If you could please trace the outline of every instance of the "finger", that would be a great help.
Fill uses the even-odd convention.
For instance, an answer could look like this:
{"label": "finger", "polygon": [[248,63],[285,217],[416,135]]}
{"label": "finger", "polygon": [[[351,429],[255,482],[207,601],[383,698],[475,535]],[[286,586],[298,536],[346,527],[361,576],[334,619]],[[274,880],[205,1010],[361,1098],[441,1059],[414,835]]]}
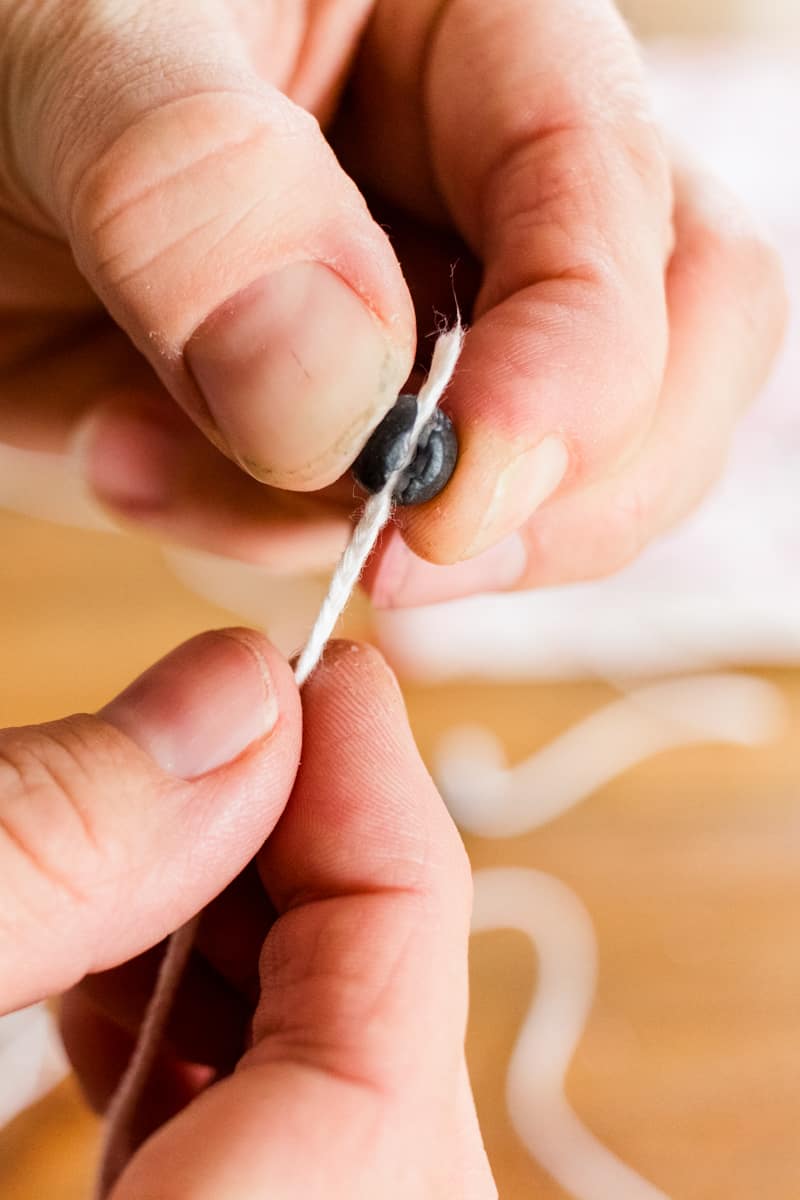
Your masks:
{"label": "finger", "polygon": [[[482,4],[453,4],[440,22],[430,58],[428,82],[434,166],[449,207],[485,265],[484,283],[458,377],[448,399],[462,438],[461,463],[444,503],[408,523],[413,547],[449,559],[474,556],[511,534],[560,486],[574,487],[602,474],[630,455],[650,426],[660,386],[667,344],[663,271],[670,240],[670,194],[665,155],[649,119],[637,53],[615,6],[606,1],[509,4],[490,11]],[[490,103],[479,103],[476,73],[495,82]],[[455,87],[461,102],[449,101]]]}
{"label": "finger", "polygon": [[[480,1190],[461,1187],[461,1166],[481,1152],[456,1141],[454,1127],[461,1117],[469,896],[468,872],[461,844],[414,747],[395,682],[374,652],[338,643],[304,689],[304,757],[289,810],[260,858],[261,871],[280,915],[266,941],[262,963],[264,986],[255,1024],[256,1043],[234,1075],[206,1093],[141,1149],[116,1186],[115,1200],[147,1194],[154,1181],[167,1193],[174,1187],[198,1199],[223,1194],[230,1199],[260,1194],[265,1178],[275,1196],[391,1197],[453,1194],[486,1198],[488,1170],[483,1159]],[[460,1161],[450,1158],[458,1144]]]}
{"label": "finger", "polygon": [[11,1009],[71,986],[87,973],[109,969],[155,944],[219,893],[250,859],[278,818],[291,788],[299,754],[300,718],[297,692],[287,665],[263,638],[243,630],[202,635],[165,657],[95,716],[79,716],[41,726],[0,732],[0,869],[4,898],[0,930],[0,1006]]}
{"label": "finger", "polygon": [[591,578],[611,573],[634,559],[646,545],[692,511],[723,471],[738,420],[761,388],[772,366],[785,329],[788,309],[779,256],[728,192],[701,172],[680,172],[676,215],[677,245],[668,273],[671,338],[669,359],[657,418],[643,449],[625,469],[605,481],[543,509],[523,532],[528,563],[518,585],[533,586]]}
{"label": "finger", "polygon": [[786,324],[787,305],[781,267],[775,251],[723,187],[704,174],[686,166],[676,176],[676,246],[667,275],[671,338],[665,381],[654,424],[642,448],[626,466],[601,481],[556,500],[537,513],[522,530],[473,560],[450,567],[436,567],[411,553],[395,530],[364,579],[375,605],[388,608],[437,603],[468,594],[565,583],[609,574],[633,559],[651,541],[691,511],[722,472],[736,424],[744,408],[753,400],[770,370]]}
{"label": "finger", "polygon": [[[663,273],[671,243],[669,171],[661,141],[650,120],[637,50],[611,0],[509,0],[491,5],[475,0],[415,6],[413,16],[399,0],[387,0],[378,9],[368,51],[379,63],[393,104],[424,115],[431,173],[447,210],[485,269],[475,320],[446,403],[459,429],[460,461],[447,491],[435,502],[400,516],[411,549],[440,563],[474,556],[511,534],[556,490],[575,488],[614,469],[640,445],[653,418],[668,345]],[[379,177],[389,155],[380,153],[364,97],[357,114],[368,123],[372,173]],[[407,39],[396,51],[399,28]]]}
{"label": "finger", "polygon": [[[258,858],[263,880],[281,918],[272,928],[262,960],[262,978],[268,980],[254,1024],[260,1062],[309,1054],[319,1068],[362,1078],[372,1086],[392,1089],[409,1070],[404,1035],[435,1041],[447,1023],[457,1032],[443,1044],[436,1062],[414,1063],[411,1070],[434,1071],[460,1055],[465,1003],[464,950],[470,899],[469,866],[459,837],[418,755],[395,679],[374,650],[337,642],[304,690],[304,759],[288,812]],[[347,969],[364,976],[356,995],[338,997],[337,981],[316,993],[313,969],[297,978],[304,956],[288,955],[295,938],[318,951],[320,967],[327,960],[335,977],[337,948],[347,954]],[[316,1007],[306,1030],[292,1001],[305,992]],[[379,1000],[374,1028],[365,1027],[362,1017]],[[316,1042],[329,1024],[330,1038],[321,1049]],[[393,971],[389,994],[376,991]],[[415,927],[414,946],[406,946],[403,935]],[[341,1001],[355,1001],[353,1012]]]}
{"label": "finger", "polygon": [[360,582],[377,610],[431,605],[475,594],[507,591],[520,583],[528,567],[528,553],[521,533],[515,533],[472,558],[450,565],[439,565],[425,560],[410,549],[399,529],[395,526],[386,531],[377,550],[368,563]]}
{"label": "finger", "polygon": [[[32,193],[54,230],[66,233],[79,268],[108,310],[155,369],[174,398],[227,453],[265,482],[294,490],[315,489],[333,481],[351,462],[367,435],[394,401],[414,359],[413,309],[397,261],[353,183],[344,175],[313,118],[257,75],[233,8],[209,0],[188,10],[146,0],[126,6],[63,6],[51,1],[3,17],[9,30],[0,70],[11,79],[13,154],[22,193]],[[266,6],[263,35],[266,45],[281,15],[278,6]],[[17,68],[20,60],[32,65],[23,76]]]}
{"label": "finger", "polygon": [[[0,447],[9,467],[0,481],[0,501],[55,520],[100,518],[148,529],[159,537],[289,574],[329,569],[337,560],[349,536],[352,489],[349,504],[332,504],[329,495],[302,496],[266,487],[242,471],[213,446],[171,398],[118,329],[72,321],[61,330],[57,343],[31,350],[3,381],[0,409]],[[14,472],[15,452],[20,465]]]}
{"label": "finger", "polygon": [[78,468],[105,510],[119,522],[150,530],[161,538],[291,575],[329,569],[336,563],[352,532],[349,516],[354,504],[337,504],[326,498],[299,495],[265,486],[243,472],[209,442],[168,398],[132,396],[110,401],[91,413],[78,431],[73,446]]}

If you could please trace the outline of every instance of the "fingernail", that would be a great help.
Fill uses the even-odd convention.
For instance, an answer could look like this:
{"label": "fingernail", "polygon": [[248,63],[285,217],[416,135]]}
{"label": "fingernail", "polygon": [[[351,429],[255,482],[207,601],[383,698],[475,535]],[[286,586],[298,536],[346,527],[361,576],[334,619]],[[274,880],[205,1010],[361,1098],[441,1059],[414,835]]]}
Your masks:
{"label": "fingernail", "polygon": [[100,715],[131,738],[143,750],[164,770],[179,778],[194,779],[232,761],[275,727],[279,713],[277,694],[265,657],[258,649],[258,638],[244,630],[209,633],[186,643],[155,664],[101,711]]}
{"label": "fingernail", "polygon": [[517,456],[499,477],[485,515],[477,534],[466,553],[469,558],[481,553],[520,527],[557,488],[566,474],[569,458],[567,447],[559,437],[552,435],[543,439],[536,447]]}
{"label": "fingernail", "polygon": [[371,579],[369,588],[373,604],[378,610],[436,604],[468,595],[506,590],[519,582],[527,567],[527,551],[521,536],[514,534],[476,557],[453,565],[437,566],[418,557],[405,544],[397,531],[393,531]]}
{"label": "fingernail", "polygon": [[349,467],[368,435],[395,400],[412,362],[413,347],[394,344],[376,317],[337,273],[318,262],[293,263],[252,284],[205,321],[186,345],[185,360],[222,435],[234,457],[255,476],[273,486],[309,491],[331,483]]}
{"label": "fingernail", "polygon": [[99,500],[110,507],[129,512],[159,511],[168,507],[173,491],[174,474],[180,458],[180,439],[178,430],[145,413],[117,409],[111,414],[102,413],[91,420],[88,428],[79,435],[78,450],[82,471],[90,489]]}

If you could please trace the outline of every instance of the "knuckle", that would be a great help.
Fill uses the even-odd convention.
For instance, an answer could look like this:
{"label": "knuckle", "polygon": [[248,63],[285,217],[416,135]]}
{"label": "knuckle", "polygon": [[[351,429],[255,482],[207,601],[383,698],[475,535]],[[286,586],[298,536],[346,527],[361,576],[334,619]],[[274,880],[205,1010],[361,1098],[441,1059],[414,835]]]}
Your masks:
{"label": "knuckle", "polygon": [[753,316],[766,331],[774,332],[776,341],[783,336],[789,318],[789,300],[782,262],[777,247],[763,234],[756,232],[750,235],[747,245],[748,279],[747,291],[751,296]]}
{"label": "knuckle", "polygon": [[778,292],[783,290],[783,274],[779,254],[767,231],[736,195],[717,179],[694,171],[682,185],[684,196],[679,205],[690,236],[694,233],[698,252],[708,257],[741,287],[752,287],[761,292]]}
{"label": "knuckle", "polygon": [[[281,244],[303,211],[311,164],[330,170],[333,156],[325,156],[315,119],[279,95],[266,97],[231,90],[182,96],[149,111],[123,130],[82,176],[70,196],[68,226],[76,258],[98,293],[117,319],[131,317],[147,330],[157,329],[164,353],[177,353],[191,332],[221,301],[252,279],[254,248],[265,246],[264,229],[269,229],[269,245]],[[281,162],[281,179],[276,181],[275,162]]]}
{"label": "knuckle", "polygon": [[629,160],[645,191],[659,216],[661,232],[666,246],[671,240],[673,197],[672,169],[663,130],[648,107],[643,106],[638,109],[633,106],[625,116],[622,136]]}
{"label": "knuckle", "polygon": [[[46,41],[42,36],[44,24],[34,4],[21,0],[16,4],[0,4],[0,111],[5,115],[0,124],[0,199],[10,208],[27,207],[29,192],[26,167],[26,134],[29,128],[30,110],[35,104],[45,67]],[[63,27],[64,14],[56,10],[49,14],[57,30]],[[40,7],[46,9],[44,2]]]}
{"label": "knuckle", "polygon": [[596,545],[595,576],[610,575],[628,565],[638,557],[648,540],[648,519],[650,506],[641,487],[631,480],[616,494],[608,505],[598,529],[598,541]]}
{"label": "knuckle", "polygon": [[731,317],[739,322],[745,338],[744,345],[754,364],[754,378],[763,376],[784,335],[789,315],[789,304],[781,257],[768,232],[724,183],[694,167],[685,166],[676,173],[677,201],[675,213],[679,252],[686,264],[690,264],[698,286],[707,286]]}
{"label": "knuckle", "polygon": [[[3,164],[15,178],[14,202],[39,225],[47,219],[59,233],[60,183],[75,163],[77,148],[91,140],[103,125],[114,94],[118,102],[124,90],[129,45],[136,43],[133,15],[100,10],[89,0],[76,0],[68,5],[56,0],[18,0],[0,7],[0,109],[11,118],[0,123]],[[114,57],[114,72],[108,70],[111,53]]]}
{"label": "knuckle", "polygon": [[788,321],[789,303],[780,255],[764,231],[760,230],[746,215],[736,223],[723,226],[716,234],[716,250],[721,270],[727,272],[733,283],[733,295],[738,305],[747,330],[755,343],[764,346],[770,358],[783,336]]}
{"label": "knuckle", "polygon": [[711,235],[719,256],[727,261],[732,271],[736,272],[743,287],[755,289],[761,296],[781,290],[782,284],[782,270],[778,253],[766,234],[744,210],[732,207],[728,213],[728,219],[720,221]]}

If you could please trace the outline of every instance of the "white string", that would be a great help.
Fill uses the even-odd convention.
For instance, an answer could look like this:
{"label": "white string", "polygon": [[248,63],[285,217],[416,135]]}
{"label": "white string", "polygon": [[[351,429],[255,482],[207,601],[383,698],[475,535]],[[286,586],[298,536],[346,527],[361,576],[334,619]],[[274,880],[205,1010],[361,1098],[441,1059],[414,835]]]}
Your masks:
{"label": "white string", "polygon": [[[396,471],[391,474],[382,490],[369,498],[349,543],[334,571],[329,588],[294,671],[295,682],[301,688],[318,664],[328,641],[356,586],[368,558],[391,515],[395,489],[414,457],[422,431],[439,403],[451,379],[463,345],[464,331],[460,323],[439,336],[435,345],[429,374],[417,397],[417,416],[410,432],[406,453]],[[162,1043],[165,1029],[193,944],[199,919],[197,915],[171,935],[143,1021],[134,1051],[110,1104],[94,1200],[105,1200],[130,1154],[131,1125]]]}
{"label": "white string", "polygon": [[383,489],[368,500],[351,538],[334,572],[325,598],[295,670],[297,686],[302,686],[319,661],[325,646],[348,602],[382,530],[390,519],[395,489],[401,476],[413,459],[422,431],[438,405],[451,379],[463,345],[464,331],[460,324],[439,336],[433,352],[430,373],[417,398],[417,415],[410,434],[406,454],[395,472],[389,476]]}
{"label": "white string", "polygon": [[114,1093],[106,1115],[106,1123],[95,1192],[95,1200],[105,1200],[131,1153],[131,1125],[163,1040],[165,1028],[193,945],[200,918],[198,914],[169,936],[166,951],[160,966],[153,992],[149,1000],[133,1053]]}

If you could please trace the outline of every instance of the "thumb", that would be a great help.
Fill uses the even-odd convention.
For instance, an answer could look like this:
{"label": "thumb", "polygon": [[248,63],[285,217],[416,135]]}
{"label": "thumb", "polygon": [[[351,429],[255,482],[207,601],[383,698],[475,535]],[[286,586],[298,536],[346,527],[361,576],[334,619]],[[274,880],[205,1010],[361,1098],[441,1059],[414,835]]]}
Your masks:
{"label": "thumb", "polygon": [[[276,487],[311,491],[332,482],[349,466],[370,432],[393,403],[411,367],[415,346],[413,307],[396,258],[354,184],[341,170],[315,119],[258,75],[231,6],[209,0],[192,6],[142,0],[122,4],[66,6],[46,0],[24,7],[3,60],[22,56],[29,70],[15,73],[13,124],[17,161],[27,186],[69,239],[77,264],[110,313],[157,372],[172,395],[222,449],[258,478]],[[267,46],[281,6],[269,2],[263,7],[263,43]]]}
{"label": "thumb", "polygon": [[87,974],[119,964],[158,942],[226,887],[256,852],[278,819],[290,791],[298,763],[301,725],[299,698],[288,666],[264,639],[243,629],[202,635],[167,655],[96,716],[80,715],[46,725],[0,731],[0,1011],[10,1010],[66,989]]}
{"label": "thumb", "polygon": [[456,1196],[469,1200],[496,1198],[477,1125],[464,1062],[471,880],[464,848],[416,749],[397,685],[375,650],[335,642],[303,690],[304,730],[303,761],[285,814],[257,861],[277,914],[261,953],[262,992],[253,1023],[253,1044],[233,1074],[206,1091],[143,1145],[119,1180],[113,1200],[155,1195],[234,1200],[264,1196],[361,1200]]}

